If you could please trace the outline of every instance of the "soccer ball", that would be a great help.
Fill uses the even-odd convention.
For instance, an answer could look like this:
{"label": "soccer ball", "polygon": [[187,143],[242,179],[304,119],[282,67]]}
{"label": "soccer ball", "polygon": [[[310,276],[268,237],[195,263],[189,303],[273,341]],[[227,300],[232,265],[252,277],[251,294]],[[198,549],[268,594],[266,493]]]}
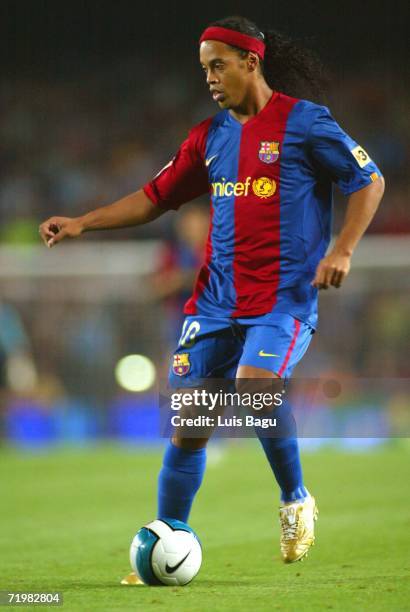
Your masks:
{"label": "soccer ball", "polygon": [[130,560],[132,568],[146,585],[184,585],[190,582],[196,575],[200,568],[202,560],[202,551],[200,542],[194,531],[182,521],[167,518],[154,520],[140,529],[135,536],[130,546]]}

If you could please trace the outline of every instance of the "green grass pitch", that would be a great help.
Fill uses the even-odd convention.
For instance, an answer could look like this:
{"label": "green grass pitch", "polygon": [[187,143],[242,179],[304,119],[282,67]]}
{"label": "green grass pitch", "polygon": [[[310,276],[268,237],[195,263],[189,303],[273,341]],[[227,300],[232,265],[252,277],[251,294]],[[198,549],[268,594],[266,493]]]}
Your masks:
{"label": "green grass pitch", "polygon": [[410,531],[409,448],[403,441],[372,452],[346,453],[324,449],[304,456],[305,481],[317,499],[320,513],[317,525],[317,543],[305,562],[286,566],[280,562],[278,544],[277,489],[258,443],[229,444],[218,460],[211,461],[189,522],[197,532],[203,543],[203,565],[197,578],[188,587],[123,587],[118,582],[128,570],[128,546],[137,529],[155,517],[156,478],[161,459],[160,451],[137,452],[107,445],[85,450],[61,450],[47,454],[20,454],[12,450],[0,450],[1,494],[1,557],[0,590],[37,591],[63,591],[65,611],[161,610],[165,611],[312,610],[396,611],[410,609]]}

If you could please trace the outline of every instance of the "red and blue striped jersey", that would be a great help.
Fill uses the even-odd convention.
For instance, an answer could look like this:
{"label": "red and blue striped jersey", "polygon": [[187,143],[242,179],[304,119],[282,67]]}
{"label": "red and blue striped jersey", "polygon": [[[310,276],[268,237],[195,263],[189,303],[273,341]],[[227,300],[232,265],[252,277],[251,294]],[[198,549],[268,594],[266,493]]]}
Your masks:
{"label": "red and blue striped jersey", "polygon": [[318,263],[325,254],[331,237],[332,209],[332,184],[336,182],[345,196],[364,187],[380,176],[380,171],[364,150],[342,130],[324,106],[274,93],[265,107],[243,125],[225,110],[194,127],[172,161],[150,182],[144,186],[145,193],[154,203],[169,209],[178,209],[180,205],[208,192],[211,199],[211,218],[205,260],[199,272],[193,295],[185,305],[184,313],[218,317],[255,317],[254,321],[266,324],[280,313],[287,313],[315,328],[317,323],[317,289],[311,286]]}

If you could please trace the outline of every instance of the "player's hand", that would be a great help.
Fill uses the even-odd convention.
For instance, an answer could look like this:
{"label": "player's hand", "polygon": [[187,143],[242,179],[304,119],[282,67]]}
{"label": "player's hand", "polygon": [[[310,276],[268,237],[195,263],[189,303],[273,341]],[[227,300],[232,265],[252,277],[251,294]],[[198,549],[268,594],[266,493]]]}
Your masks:
{"label": "player's hand", "polygon": [[66,238],[75,238],[81,235],[83,228],[80,219],[76,218],[59,217],[52,217],[43,222],[39,227],[39,232],[42,239],[46,246],[50,248],[59,242]]}
{"label": "player's hand", "polygon": [[335,252],[331,252],[319,262],[315,277],[311,283],[312,286],[318,289],[328,289],[331,285],[339,289],[350,270],[350,266],[351,256]]}

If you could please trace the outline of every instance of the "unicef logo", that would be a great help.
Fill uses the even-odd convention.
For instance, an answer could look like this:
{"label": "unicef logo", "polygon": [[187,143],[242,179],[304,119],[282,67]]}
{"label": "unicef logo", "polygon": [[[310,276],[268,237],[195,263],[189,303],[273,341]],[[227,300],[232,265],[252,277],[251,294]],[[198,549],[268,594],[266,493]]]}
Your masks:
{"label": "unicef logo", "polygon": [[227,181],[225,177],[223,177],[218,181],[211,183],[212,189],[212,193],[215,198],[225,198],[245,196],[251,195],[252,193],[260,198],[264,199],[272,197],[275,194],[277,187],[275,180],[267,177],[262,177],[252,180],[252,176],[248,176],[244,181],[235,182],[231,181]]}
{"label": "unicef logo", "polygon": [[263,199],[268,198],[274,195],[276,190],[276,183],[274,180],[267,177],[261,177],[254,180],[252,184],[252,187],[254,194]]}

